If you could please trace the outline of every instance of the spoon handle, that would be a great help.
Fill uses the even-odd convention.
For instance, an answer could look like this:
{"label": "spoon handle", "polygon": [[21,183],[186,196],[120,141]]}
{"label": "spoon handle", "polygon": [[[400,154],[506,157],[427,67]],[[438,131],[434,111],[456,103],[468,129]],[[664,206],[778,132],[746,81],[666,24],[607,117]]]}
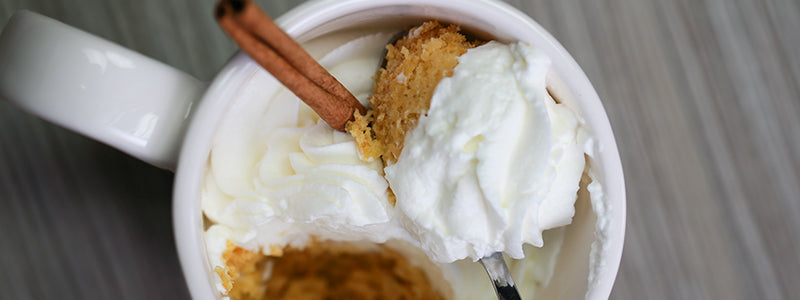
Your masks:
{"label": "spoon handle", "polygon": [[501,252],[495,252],[490,255],[484,257],[480,260],[493,283],[497,296],[499,300],[517,300],[521,299],[511,275]]}

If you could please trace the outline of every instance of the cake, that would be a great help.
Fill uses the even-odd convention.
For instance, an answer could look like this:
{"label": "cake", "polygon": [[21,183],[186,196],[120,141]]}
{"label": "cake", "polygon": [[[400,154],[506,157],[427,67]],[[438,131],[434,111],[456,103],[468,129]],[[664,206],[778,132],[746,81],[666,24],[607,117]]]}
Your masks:
{"label": "cake", "polygon": [[288,248],[275,255],[262,255],[231,244],[223,255],[228,269],[218,268],[217,272],[223,279],[231,299],[249,300],[268,299],[426,299],[444,299],[432,286],[423,271],[411,265],[403,255],[386,247],[379,247],[375,249],[364,249],[344,243],[328,242],[315,242],[301,249]]}
{"label": "cake", "polygon": [[409,30],[407,35],[386,47],[385,66],[379,69],[376,75],[372,94],[368,99],[371,107],[365,115],[355,114],[355,120],[347,124],[347,129],[356,139],[359,150],[366,159],[382,158],[387,165],[395,162],[402,151],[406,133],[416,125],[419,118],[428,109],[433,92],[441,79],[452,75],[453,69],[458,63],[458,57],[477,45],[459,32],[459,27],[455,25],[444,26],[436,21],[429,21]]}

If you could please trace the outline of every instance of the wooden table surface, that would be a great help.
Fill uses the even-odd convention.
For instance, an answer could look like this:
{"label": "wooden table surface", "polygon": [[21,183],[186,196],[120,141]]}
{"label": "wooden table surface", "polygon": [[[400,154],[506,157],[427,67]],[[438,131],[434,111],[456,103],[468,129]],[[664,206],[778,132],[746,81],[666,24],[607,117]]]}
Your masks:
{"label": "wooden table surface", "polygon": [[[679,0],[669,1],[647,0],[517,0],[510,3],[529,14],[559,39],[585,70],[604,103],[619,145],[627,183],[628,205],[627,237],[620,269],[611,299],[788,299],[800,296],[800,55],[800,2],[793,0]],[[149,166],[106,146],[31,116],[0,100],[0,299],[184,299],[189,297],[177,259],[171,223],[172,173]],[[0,0],[0,21],[4,24],[14,11],[26,7],[138,51],[208,81],[236,49],[212,21],[212,0],[130,1],[81,0]],[[258,1],[272,16],[278,16],[302,1]]]}

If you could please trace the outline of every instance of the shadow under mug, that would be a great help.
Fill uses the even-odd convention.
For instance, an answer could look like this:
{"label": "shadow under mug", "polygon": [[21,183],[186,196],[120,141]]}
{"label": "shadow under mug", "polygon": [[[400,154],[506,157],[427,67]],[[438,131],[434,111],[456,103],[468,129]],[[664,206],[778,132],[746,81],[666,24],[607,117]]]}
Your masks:
{"label": "shadow under mug", "polygon": [[[243,53],[235,54],[210,84],[205,84],[177,70],[127,49],[34,13],[23,11],[15,14],[0,34],[0,96],[35,115],[108,144],[155,166],[176,171],[173,202],[173,216],[177,250],[189,289],[194,299],[218,299],[212,276],[216,276],[208,262],[203,235],[203,219],[199,201],[201,186],[215,129],[237,91],[260,67]],[[455,0],[436,2],[425,0],[318,0],[305,3],[291,10],[275,21],[300,43],[336,31],[368,26],[400,26],[416,24],[431,19],[459,25],[465,30],[480,37],[506,41],[524,41],[546,53],[552,60],[553,85],[569,93],[566,97],[578,107],[593,137],[590,155],[604,190],[604,201],[580,208],[573,223],[569,226],[553,279],[541,292],[545,297],[603,299],[609,296],[619,267],[624,239],[626,213],[623,174],[616,143],[606,114],[599,98],[586,76],[571,56],[549,33],[523,13],[502,2],[493,0]]]}

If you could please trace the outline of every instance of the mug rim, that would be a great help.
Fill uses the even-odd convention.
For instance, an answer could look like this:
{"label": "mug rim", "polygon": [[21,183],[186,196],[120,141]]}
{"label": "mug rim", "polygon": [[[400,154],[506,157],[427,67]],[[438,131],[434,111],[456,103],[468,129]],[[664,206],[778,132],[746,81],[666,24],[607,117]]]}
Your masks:
{"label": "mug rim", "polygon": [[[591,136],[597,140],[594,158],[601,161],[600,177],[606,196],[606,213],[610,215],[604,229],[607,234],[600,257],[605,260],[595,279],[595,286],[584,296],[589,299],[605,299],[609,297],[620,265],[625,232],[626,202],[623,171],[616,142],[607,115],[598,95],[585,74],[565,48],[547,31],[527,15],[503,2],[495,0],[451,0],[439,2],[424,0],[318,0],[307,2],[297,6],[275,20],[291,36],[296,37],[335,17],[355,12],[399,5],[433,7],[450,10],[486,12],[507,17],[507,22],[517,22],[526,25],[532,36],[546,42],[547,54],[553,61],[554,70],[574,95]],[[180,152],[173,190],[173,226],[178,254],[185,279],[191,295],[195,299],[216,299],[218,293],[212,285],[214,272],[210,269],[203,234],[203,217],[199,198],[207,161],[214,133],[235,93],[258,66],[245,53],[238,51],[224,66],[211,83],[191,118]]]}

